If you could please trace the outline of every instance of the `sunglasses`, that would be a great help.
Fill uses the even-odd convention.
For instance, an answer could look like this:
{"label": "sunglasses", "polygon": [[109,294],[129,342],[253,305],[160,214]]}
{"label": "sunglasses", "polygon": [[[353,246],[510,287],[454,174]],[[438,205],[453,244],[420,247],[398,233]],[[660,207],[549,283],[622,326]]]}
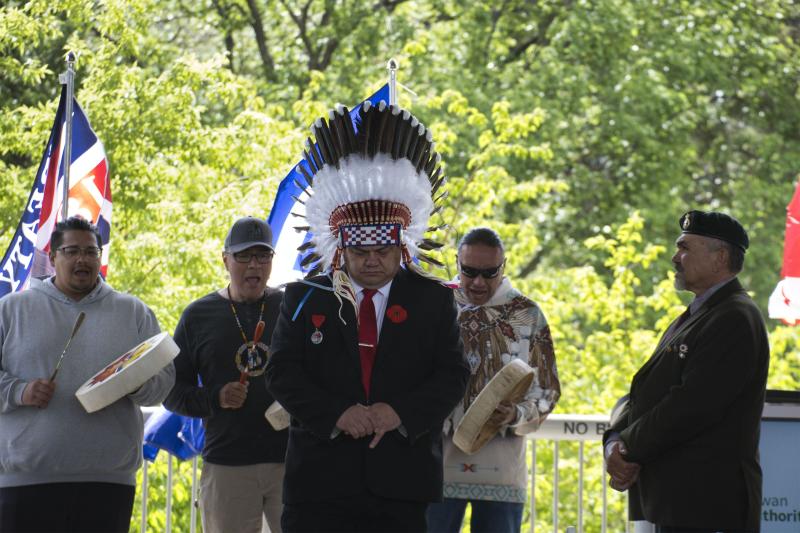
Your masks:
{"label": "sunglasses", "polygon": [[492,279],[497,277],[505,263],[505,261],[496,267],[481,269],[464,265],[463,263],[459,263],[461,273],[468,278],[474,278],[481,276],[485,279]]}

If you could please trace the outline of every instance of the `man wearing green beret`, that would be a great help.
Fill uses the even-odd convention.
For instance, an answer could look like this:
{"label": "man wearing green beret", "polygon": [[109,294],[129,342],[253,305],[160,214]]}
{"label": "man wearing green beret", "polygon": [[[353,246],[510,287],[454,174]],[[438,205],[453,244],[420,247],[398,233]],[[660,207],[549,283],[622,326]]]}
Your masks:
{"label": "man wearing green beret", "polygon": [[629,492],[630,519],[653,522],[658,533],[697,532],[754,532],[759,530],[762,486],[762,474],[758,458],[760,419],[764,402],[769,359],[769,347],[763,316],[737,279],[750,241],[739,221],[723,213],[691,211],[680,217],[681,234],[676,241],[677,250],[672,258],[675,270],[675,288],[695,293],[694,301],[668,328],[651,357],[632,379],[628,403],[603,437],[611,488]]}

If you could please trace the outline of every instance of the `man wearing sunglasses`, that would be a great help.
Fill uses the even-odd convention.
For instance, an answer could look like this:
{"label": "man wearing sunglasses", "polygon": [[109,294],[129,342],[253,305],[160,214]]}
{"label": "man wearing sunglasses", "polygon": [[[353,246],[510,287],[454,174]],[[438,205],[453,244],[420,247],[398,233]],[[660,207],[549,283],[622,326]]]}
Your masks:
{"label": "man wearing sunglasses", "polygon": [[[275,431],[264,418],[264,413],[273,401],[266,389],[262,375],[266,366],[269,346],[282,298],[281,291],[267,287],[274,253],[271,228],[264,220],[245,216],[234,223],[225,240],[222,260],[229,276],[229,285],[192,302],[183,313],[173,337],[181,350],[175,361],[177,383],[164,403],[168,409],[186,416],[202,418],[205,431],[200,499],[204,532],[260,532],[265,518],[272,533],[280,532],[281,497],[287,437],[287,431]],[[260,320],[264,322],[263,331],[257,331]]]}
{"label": "man wearing sunglasses", "polygon": [[[135,391],[89,415],[75,398],[76,391],[94,374],[122,354],[161,331],[154,313],[138,298],[115,291],[99,276],[102,251],[101,237],[96,227],[82,218],[74,217],[57,223],[51,235],[49,258],[56,275],[45,279],[32,279],[30,289],[8,295],[0,300],[0,498],[0,531],[99,531],[128,532],[134,499],[136,473],[142,463],[143,420],[139,406],[160,404],[174,383],[174,369],[170,364]],[[65,344],[82,312],[84,317],[65,352]],[[61,367],[55,372],[61,353]]]}
{"label": "man wearing sunglasses", "polygon": [[[459,532],[467,504],[471,504],[471,529],[474,533],[493,532],[519,532],[526,498],[527,472],[525,461],[525,433],[535,430],[553,409],[560,395],[560,389],[552,340],[546,320],[538,306],[512,287],[510,280],[504,276],[505,260],[503,244],[499,236],[490,228],[474,228],[464,236],[458,247],[459,289],[456,294],[459,311],[458,321],[464,346],[465,358],[471,369],[471,377],[464,397],[445,423],[444,501],[428,507],[428,525],[430,532]],[[454,445],[452,435],[465,412],[490,380],[505,364],[520,358],[534,369],[534,379],[524,399],[519,404],[499,403],[491,419],[501,426],[501,432],[475,454],[468,456]]]}

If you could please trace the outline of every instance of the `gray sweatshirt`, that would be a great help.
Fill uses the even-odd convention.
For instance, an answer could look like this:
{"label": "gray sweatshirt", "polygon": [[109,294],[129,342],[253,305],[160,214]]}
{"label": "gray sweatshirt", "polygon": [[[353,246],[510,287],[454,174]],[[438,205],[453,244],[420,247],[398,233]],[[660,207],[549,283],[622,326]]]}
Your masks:
{"label": "gray sweatshirt", "polygon": [[[138,406],[160,404],[174,384],[174,367],[170,364],[135,392],[96,412],[88,414],[74,395],[83,383],[113,360],[160,330],[156,317],[146,305],[135,297],[117,292],[101,280],[92,292],[76,303],[57,289],[51,278],[44,281],[32,280],[30,289],[0,298],[0,487],[59,482],[106,482],[134,485],[136,472],[142,461],[143,420]],[[83,325],[71,343],[56,380],[55,394],[45,409],[21,405],[22,393],[27,382],[38,378],[49,379],[80,311],[87,313]]]}

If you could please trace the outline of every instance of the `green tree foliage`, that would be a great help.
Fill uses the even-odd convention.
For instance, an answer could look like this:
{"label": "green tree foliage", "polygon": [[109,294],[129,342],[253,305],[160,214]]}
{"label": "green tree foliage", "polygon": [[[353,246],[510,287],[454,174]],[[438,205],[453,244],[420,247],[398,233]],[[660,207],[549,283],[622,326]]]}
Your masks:
{"label": "green tree foliage", "polygon": [[[16,226],[52,124],[65,51],[78,51],[76,94],[109,154],[114,206],[109,282],[146,300],[169,331],[187,302],[225,283],[219,253],[229,222],[244,214],[266,216],[279,180],[297,159],[309,123],[337,102],[356,103],[384,83],[387,58],[399,59],[400,102],[434,130],[449,180],[446,208],[435,216],[436,239],[447,245],[438,257],[446,264],[439,275],[454,276],[455,241],[471,226],[488,224],[499,231],[508,247],[508,271],[518,285],[540,303],[552,325],[564,389],[559,412],[605,413],[626,389],[632,374],[649,355],[659,334],[688,298],[673,291],[670,260],[680,214],[690,208],[727,210],[749,229],[752,243],[742,278],[763,310],[780,271],[784,216],[800,164],[798,85],[800,7],[784,0],[540,0],[465,1],[443,0],[198,0],[66,0],[58,1],[0,1],[0,242],[8,242]],[[795,328],[771,324],[772,358],[769,387],[800,388],[800,336]],[[561,494],[575,493],[576,451],[565,444]],[[537,527],[548,527],[552,484],[537,484]],[[538,443],[538,470],[550,469],[553,453]],[[612,498],[615,531],[622,529],[622,500]],[[598,501],[587,512],[587,530],[597,530]],[[575,510],[564,509],[561,524],[576,523]],[[593,473],[586,482],[599,495],[600,473]]]}

